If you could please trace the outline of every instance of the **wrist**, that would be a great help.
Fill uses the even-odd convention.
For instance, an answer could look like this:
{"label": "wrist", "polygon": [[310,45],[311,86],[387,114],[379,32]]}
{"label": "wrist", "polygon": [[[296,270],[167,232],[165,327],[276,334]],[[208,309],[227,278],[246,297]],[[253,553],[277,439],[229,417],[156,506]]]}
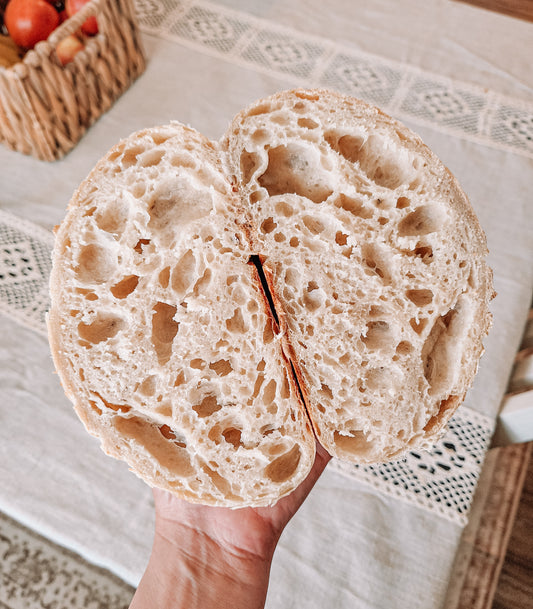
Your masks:
{"label": "wrist", "polygon": [[173,527],[169,536],[163,525],[156,528],[152,552],[147,569],[130,609],[142,609],[156,606],[160,609],[260,609],[264,607],[267,590],[272,553],[264,555],[256,554],[230,544],[220,545],[219,541],[188,527]]}

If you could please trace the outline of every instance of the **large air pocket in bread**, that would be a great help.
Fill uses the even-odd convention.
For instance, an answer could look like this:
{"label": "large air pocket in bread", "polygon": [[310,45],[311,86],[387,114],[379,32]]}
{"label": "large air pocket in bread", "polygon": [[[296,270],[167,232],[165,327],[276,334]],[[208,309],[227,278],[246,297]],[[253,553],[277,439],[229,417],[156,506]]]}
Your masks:
{"label": "large air pocket in bread", "polygon": [[441,432],[473,380],[490,320],[491,273],[485,263],[486,240],[466,197],[451,174],[411,131],[378,110],[357,100],[322,90],[295,90],[261,100],[237,116],[220,143],[211,142],[193,130],[176,123],[140,132],[119,143],[101,160],[76,193],[56,237],[48,329],[55,362],[66,392],[89,431],[100,438],[104,451],[127,462],[144,480],[195,502],[234,506],[271,504],[295,488],[306,476],[314,461],[315,436],[332,455],[357,462],[376,462],[395,458],[411,448],[429,446]]}

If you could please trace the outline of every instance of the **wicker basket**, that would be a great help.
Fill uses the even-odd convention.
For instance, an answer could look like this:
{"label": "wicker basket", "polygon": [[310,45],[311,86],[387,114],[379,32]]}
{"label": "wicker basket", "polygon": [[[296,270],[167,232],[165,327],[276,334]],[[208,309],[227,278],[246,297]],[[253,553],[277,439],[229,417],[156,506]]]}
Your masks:
{"label": "wicker basket", "polygon": [[[114,103],[117,99],[144,70],[145,62],[132,0],[91,0],[86,6],[51,33],[48,39],[37,44],[33,50],[27,52],[23,60],[9,68],[0,67],[0,141],[15,150],[49,161],[58,159],[74,147],[89,126]],[[97,17],[99,31],[97,35],[86,39],[85,48],[76,55],[73,61],[63,67],[58,60],[55,49],[59,41],[78,30],[87,17],[92,15]]]}

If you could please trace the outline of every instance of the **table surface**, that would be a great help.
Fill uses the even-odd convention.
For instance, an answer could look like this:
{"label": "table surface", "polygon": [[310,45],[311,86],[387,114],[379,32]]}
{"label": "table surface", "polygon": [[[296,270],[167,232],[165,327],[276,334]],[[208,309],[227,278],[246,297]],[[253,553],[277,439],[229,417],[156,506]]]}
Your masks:
{"label": "table surface", "polygon": [[470,4],[474,6],[508,15],[515,18],[533,22],[533,3],[529,0],[456,0]]}
{"label": "table surface", "polygon": [[[254,1],[137,0],[148,63],[146,71],[64,160],[49,165],[0,147],[1,208],[0,235],[24,244],[44,261],[51,246],[50,229],[61,220],[72,192],[98,159],[120,138],[138,129],[176,119],[218,139],[233,115],[250,101],[278,90],[300,85],[327,85],[377,104],[418,132],[463,184],[486,232],[498,296],[493,305],[494,323],[476,381],[447,437],[449,448],[423,456],[426,472],[411,461],[381,469],[330,467],[282,537],[274,562],[267,607],[325,606],[375,608],[387,606],[436,609],[444,603],[471,501],[525,322],[533,288],[533,223],[528,209],[533,168],[533,75],[530,68],[531,25],[522,21],[447,0],[429,2],[380,0],[373,3],[317,0]],[[127,467],[106,457],[78,422],[55,377],[42,325],[47,269],[42,261],[42,276],[33,276],[34,297],[0,288],[0,401],[0,454],[4,465],[0,473],[0,509],[52,539],[109,568],[133,585],[139,580],[150,549],[154,512],[149,489],[127,471]],[[468,473],[458,471],[458,455],[468,464]],[[410,484],[392,484],[390,480],[408,480]],[[468,490],[459,492],[458,479]]]}
{"label": "table surface", "polygon": [[504,558],[493,601],[493,609],[529,609],[533,595],[533,580],[531,576],[533,569],[533,442],[529,442],[529,462],[525,476],[524,484],[513,525],[510,532],[509,540]]}

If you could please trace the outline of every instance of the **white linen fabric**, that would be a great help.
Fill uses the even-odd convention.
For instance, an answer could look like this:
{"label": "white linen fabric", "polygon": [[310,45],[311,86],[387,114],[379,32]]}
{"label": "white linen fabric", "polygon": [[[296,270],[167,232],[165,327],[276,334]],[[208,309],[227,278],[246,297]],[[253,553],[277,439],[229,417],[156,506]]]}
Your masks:
{"label": "white linen fabric", "polygon": [[[392,96],[390,108],[421,136],[455,174],[469,195],[487,235],[498,296],[493,303],[494,324],[476,380],[465,406],[493,422],[508,379],[529,308],[533,282],[533,223],[529,203],[533,163],[531,152],[532,109],[527,100],[532,88],[525,24],[447,1],[432,1],[416,13],[414,0],[403,1],[401,11],[392,0],[380,0],[376,3],[308,0],[263,3],[226,0],[218,4],[167,0],[138,0],[148,60],[147,71],[63,160],[49,164],[0,148],[1,209],[40,225],[46,233],[63,218],[70,195],[100,157],[120,138],[138,129],[176,119],[188,123],[212,138],[219,138],[231,118],[250,101],[287,87],[322,83],[314,79],[324,71],[289,72],[252,54],[237,61],[231,50],[208,45],[209,37],[191,38],[194,28],[184,29],[184,16],[205,24],[199,16],[210,11],[210,23],[233,19],[233,28],[243,27],[264,50],[264,31],[287,35],[314,48],[323,44],[383,74],[383,66],[414,83],[418,77],[440,85],[439,109],[447,91],[462,100],[472,116],[451,126],[441,119],[409,110],[414,89],[398,88],[404,97]],[[77,419],[57,380],[44,336],[15,322],[11,315],[0,315],[0,509],[59,543],[108,568],[135,586],[149,556],[153,526],[153,506],[149,488],[127,471],[128,467],[105,456]],[[411,608],[435,609],[443,605],[464,523],[405,501],[329,466],[316,488],[285,531],[275,556],[267,607]],[[510,109],[511,122],[497,118],[503,107]],[[460,41],[460,34],[475,23],[468,40]],[[163,37],[156,32],[162,22],[169,32]],[[477,97],[471,105],[464,92]],[[373,92],[365,84],[368,101]],[[398,59],[411,65],[393,63]]]}

